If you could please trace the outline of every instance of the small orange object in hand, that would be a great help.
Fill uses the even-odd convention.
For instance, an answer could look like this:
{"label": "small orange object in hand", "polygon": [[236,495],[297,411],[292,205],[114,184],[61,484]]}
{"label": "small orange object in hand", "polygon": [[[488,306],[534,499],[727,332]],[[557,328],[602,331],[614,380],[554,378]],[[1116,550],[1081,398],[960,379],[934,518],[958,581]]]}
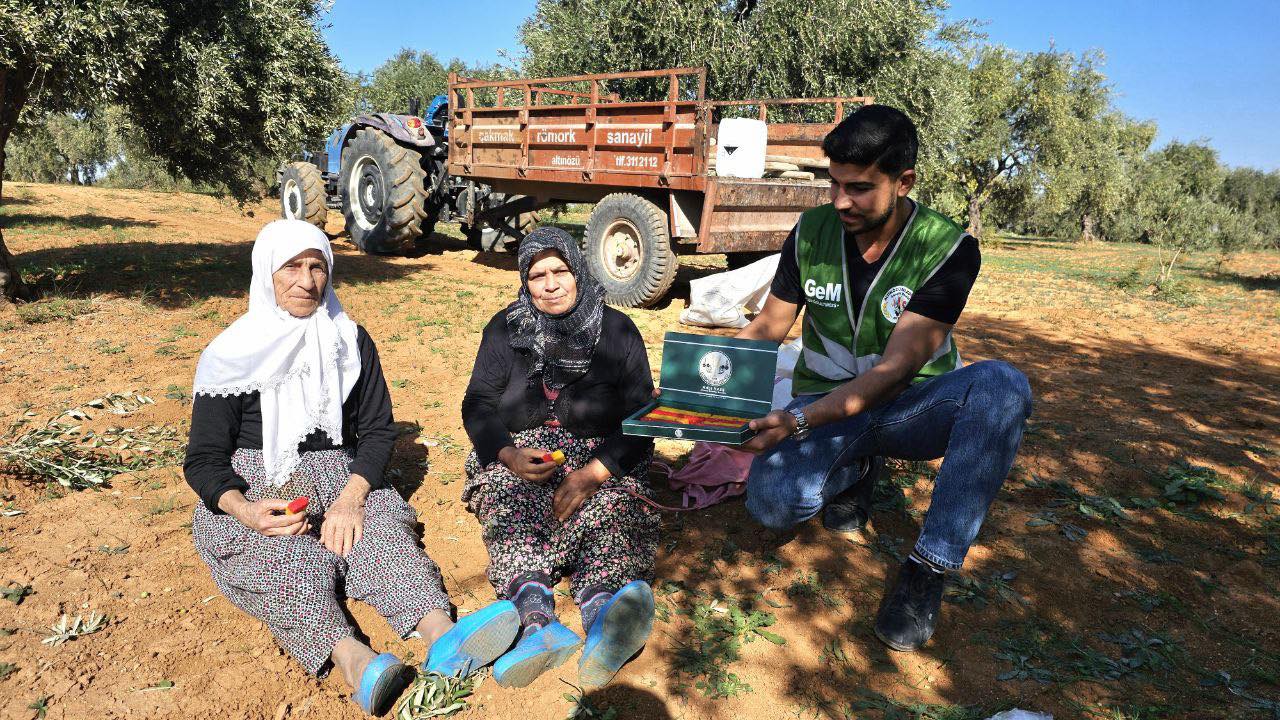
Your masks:
{"label": "small orange object in hand", "polygon": [[560,450],[555,450],[543,454],[541,458],[542,462],[546,463],[549,462],[553,462],[558,465],[563,465],[566,460],[564,453]]}
{"label": "small orange object in hand", "polygon": [[290,502],[286,507],[286,514],[295,514],[305,511],[309,504],[309,498],[306,496],[301,496]]}

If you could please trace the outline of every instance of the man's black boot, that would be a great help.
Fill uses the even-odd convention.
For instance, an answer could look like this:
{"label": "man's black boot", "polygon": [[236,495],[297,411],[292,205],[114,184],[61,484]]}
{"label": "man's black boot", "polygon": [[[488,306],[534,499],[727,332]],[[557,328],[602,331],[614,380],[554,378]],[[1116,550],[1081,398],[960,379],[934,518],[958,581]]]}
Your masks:
{"label": "man's black boot", "polygon": [[822,525],[829,530],[842,533],[857,533],[863,531],[869,518],[874,487],[884,468],[884,458],[878,456],[862,459],[858,481],[835,497],[825,506],[822,516]]}
{"label": "man's black boot", "polygon": [[908,652],[916,650],[929,640],[934,632],[939,614],[944,586],[945,573],[913,557],[909,557],[901,566],[895,585],[882,602],[876,618],[874,629],[876,636],[893,650]]}

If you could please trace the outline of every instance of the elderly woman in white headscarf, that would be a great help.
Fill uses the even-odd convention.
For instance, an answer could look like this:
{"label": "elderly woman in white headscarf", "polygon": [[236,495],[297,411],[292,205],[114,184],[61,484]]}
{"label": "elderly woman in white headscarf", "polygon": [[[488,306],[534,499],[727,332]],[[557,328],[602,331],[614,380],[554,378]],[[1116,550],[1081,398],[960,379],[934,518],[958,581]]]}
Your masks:
{"label": "elderly woman in white headscarf", "polygon": [[412,675],[393,654],[377,654],[357,638],[339,599],[339,594],[371,604],[403,638],[418,632],[430,648],[423,669],[447,675],[465,675],[493,661],[514,642],[520,619],[511,602],[498,601],[454,623],[438,566],[423,552],[415,533],[416,513],[382,477],[395,439],[389,395],[374,343],[345,313],[333,290],[333,255],[325,233],[303,221],[279,220],[264,226],[253,247],[249,311],[218,336],[201,355],[196,372],[190,440],[184,470],[188,482],[199,495],[192,526],[195,545],[220,590],[238,607],[266,623],[278,643],[311,673],[322,676],[336,666],[362,708],[372,714],[385,713]]}

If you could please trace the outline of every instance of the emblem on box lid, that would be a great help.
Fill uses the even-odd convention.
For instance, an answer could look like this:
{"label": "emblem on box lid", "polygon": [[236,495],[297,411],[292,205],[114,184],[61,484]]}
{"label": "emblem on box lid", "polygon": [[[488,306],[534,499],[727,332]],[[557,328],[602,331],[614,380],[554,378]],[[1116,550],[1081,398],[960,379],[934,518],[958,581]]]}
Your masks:
{"label": "emblem on box lid", "polygon": [[699,362],[699,376],[707,384],[714,387],[721,387],[732,377],[732,363],[728,355],[720,351],[712,351],[703,355]]}

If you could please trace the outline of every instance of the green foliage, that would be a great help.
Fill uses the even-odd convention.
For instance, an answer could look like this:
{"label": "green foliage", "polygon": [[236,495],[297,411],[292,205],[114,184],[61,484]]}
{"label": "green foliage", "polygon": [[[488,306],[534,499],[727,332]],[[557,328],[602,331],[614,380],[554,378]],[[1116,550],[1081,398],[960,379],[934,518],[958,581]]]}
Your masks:
{"label": "green foliage", "polygon": [[597,708],[592,700],[588,698],[586,693],[582,688],[562,680],[576,691],[572,693],[565,692],[562,697],[573,705],[566,720],[615,720],[618,716],[617,707],[610,707],[603,709]]}
{"label": "green foliage", "polygon": [[31,586],[22,584],[12,581],[6,581],[5,586],[0,589],[0,596],[16,605],[20,605],[25,597],[31,595],[33,591]]}
{"label": "green foliage", "polygon": [[[994,45],[979,50],[967,76],[966,101],[970,122],[957,141],[957,191],[967,199],[970,231],[980,235],[985,205],[995,197],[1019,207],[1035,203],[1062,210],[1071,205],[1079,205],[1097,213],[1096,205],[1114,202],[1118,188],[1117,143],[1107,141],[1117,137],[1124,122],[1111,108],[1111,91],[1100,70],[1101,58],[1094,54],[1075,55],[1053,51],[1021,54]],[[1096,177],[1086,174],[1092,168]]]}
{"label": "green foliage", "polygon": [[1226,499],[1221,490],[1226,486],[1217,472],[1210,468],[1194,465],[1184,461],[1178,461],[1167,468],[1158,483],[1165,499],[1174,503],[1188,505],[1197,505],[1208,500],[1221,501]]}
{"label": "green foliage", "polygon": [[1103,633],[1098,636],[1106,642],[1116,644],[1121,648],[1122,656],[1118,663],[1124,673],[1143,671],[1167,671],[1174,667],[1176,656],[1180,649],[1167,638],[1158,634],[1151,634],[1135,628],[1116,634]]}
{"label": "green foliage", "polygon": [[17,308],[18,317],[28,324],[40,324],[52,322],[56,320],[67,320],[93,311],[93,300],[73,298],[62,296],[54,296],[38,302],[22,305]]}
{"label": "green foliage", "polygon": [[[866,688],[858,688],[858,698],[849,703],[847,712],[842,715],[846,718],[871,718],[864,712],[869,710],[881,712],[881,720],[980,720],[989,716],[991,711],[979,706],[964,706],[946,705],[918,702],[902,702]],[[827,717],[835,717],[832,713]]]}
{"label": "green foliage", "polygon": [[432,53],[404,48],[376,69],[362,89],[362,99],[370,111],[400,113],[407,113],[410,99],[419,99],[424,105],[435,96],[446,92],[448,71]]}
{"label": "green foliage", "polygon": [[829,592],[825,587],[819,575],[816,571],[809,573],[798,571],[795,579],[785,590],[786,595],[793,599],[810,602],[819,601],[824,605],[831,608],[840,607],[844,604],[842,600]]}
{"label": "green foliage", "polygon": [[1016,571],[1003,571],[992,574],[985,580],[966,575],[952,574],[947,575],[947,584],[944,594],[944,600],[956,604],[972,604],[980,609],[986,607],[993,593],[1000,601],[1012,604],[1029,605],[1029,601],[1009,585],[1016,577]]}
{"label": "green foliage", "polygon": [[426,720],[430,718],[446,717],[465,710],[468,705],[468,698],[472,696],[479,682],[479,675],[471,675],[465,678],[448,677],[433,673],[419,671],[413,683],[395,708],[394,716],[395,720]]}
{"label": "green foliage", "polygon": [[732,597],[708,603],[702,602],[681,613],[687,615],[691,625],[690,640],[678,643],[674,668],[676,672],[694,678],[694,686],[706,696],[713,699],[732,697],[753,689],[728,669],[729,665],[739,660],[742,646],[760,637],[776,645],[785,644],[786,639],[765,629],[774,624],[776,618],[770,613],[742,607]]}
{"label": "green foliage", "polygon": [[1251,239],[1263,247],[1280,248],[1280,170],[1267,173],[1251,168],[1237,168],[1226,171],[1220,193],[1222,203],[1239,214],[1245,227],[1232,229],[1236,233],[1243,233],[1246,240]]}
{"label": "green foliage", "polygon": [[285,157],[305,137],[321,136],[335,110],[349,103],[348,82],[318,30],[323,7],[311,0],[241,0],[194,4],[169,0],[126,3],[115,0],[0,0],[0,71],[7,73],[0,123],[1,147],[24,109],[30,119],[49,113],[84,113],[111,103],[124,107],[130,141],[150,156],[164,159],[167,169],[197,181],[210,181],[243,199],[255,191],[255,166],[263,157]]}
{"label": "green foliage", "polygon": [[[26,428],[21,421],[12,426],[0,445],[0,465],[19,477],[75,490],[103,488],[115,474],[176,464],[182,460],[182,442],[173,428],[155,426],[141,429],[127,428],[111,428],[98,434],[55,418],[40,427]],[[74,419],[86,417],[81,411],[73,410],[67,414]]]}

